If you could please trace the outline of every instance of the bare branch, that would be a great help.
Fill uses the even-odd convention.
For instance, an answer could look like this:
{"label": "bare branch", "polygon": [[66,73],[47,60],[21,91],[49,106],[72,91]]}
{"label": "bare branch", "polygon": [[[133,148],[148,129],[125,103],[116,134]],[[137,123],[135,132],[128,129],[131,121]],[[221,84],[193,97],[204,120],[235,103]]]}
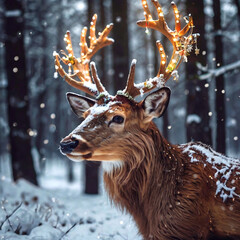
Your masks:
{"label": "bare branch", "polygon": [[0,227],[0,231],[1,230],[5,222],[8,221],[9,225],[12,229],[14,231],[11,223],[10,220],[9,220],[12,215],[21,207],[23,202],[21,202],[12,212],[11,214],[7,214],[5,207],[3,207],[4,212],[5,210],[6,215],[5,220],[1,223]]}
{"label": "bare branch", "polygon": [[[210,69],[206,71],[207,73],[200,76],[199,79],[201,80],[205,80],[210,78],[217,77],[226,73],[234,70],[240,68],[240,59],[239,61],[226,65],[216,69]],[[200,67],[198,64],[198,68],[201,68],[199,69],[204,70],[201,65]]]}

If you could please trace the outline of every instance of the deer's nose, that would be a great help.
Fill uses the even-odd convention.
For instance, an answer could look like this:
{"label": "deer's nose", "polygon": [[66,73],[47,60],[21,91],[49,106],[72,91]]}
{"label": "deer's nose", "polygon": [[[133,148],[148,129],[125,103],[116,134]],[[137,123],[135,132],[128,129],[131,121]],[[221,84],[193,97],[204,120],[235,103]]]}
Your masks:
{"label": "deer's nose", "polygon": [[79,141],[77,140],[73,140],[75,141],[70,141],[60,142],[60,148],[62,152],[62,153],[67,154],[71,153],[78,145]]}

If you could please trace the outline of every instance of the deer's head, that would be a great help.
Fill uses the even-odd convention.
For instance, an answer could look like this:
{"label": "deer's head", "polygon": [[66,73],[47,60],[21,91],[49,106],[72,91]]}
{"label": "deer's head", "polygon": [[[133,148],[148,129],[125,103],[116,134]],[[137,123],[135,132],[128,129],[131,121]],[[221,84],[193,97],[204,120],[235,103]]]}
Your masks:
{"label": "deer's head", "polygon": [[67,155],[72,160],[85,160],[105,161],[124,160],[126,153],[126,144],[129,143],[131,145],[132,140],[136,139],[137,135],[145,131],[153,118],[162,116],[168,104],[170,95],[170,89],[166,87],[163,87],[145,98],[144,100],[139,103],[126,97],[121,95],[117,95],[108,101],[104,100],[95,101],[80,95],[69,93],[67,94],[67,98],[72,109],[77,116],[84,119],[80,125],[76,128],[66,137],[60,143],[62,153]]}
{"label": "deer's head", "polygon": [[[57,53],[54,54],[55,58],[55,67],[58,72],[70,85],[83,91],[90,95],[95,96],[96,100],[72,93],[67,93],[67,98],[74,113],[80,118],[84,119],[81,124],[62,140],[60,144],[61,152],[73,160],[80,160],[84,159],[91,160],[110,161],[126,159],[126,143],[131,147],[132,141],[137,141],[138,134],[146,132],[153,118],[161,117],[166,109],[170,98],[170,89],[165,86],[166,81],[172,76],[176,76],[176,70],[192,48],[192,44],[196,42],[197,34],[192,34],[193,22],[190,15],[187,25],[181,30],[179,16],[179,12],[175,4],[172,2],[175,18],[175,30],[170,29],[164,19],[162,9],[158,1],[152,1],[158,13],[158,20],[153,20],[147,4],[144,0],[142,2],[144,10],[145,20],[137,22],[139,26],[152,28],[162,33],[169,39],[173,46],[173,54],[167,66],[167,57],[160,41],[156,42],[161,59],[159,70],[155,78],[151,78],[140,84],[134,84],[134,78],[136,61],[134,59],[132,62],[126,88],[122,91],[118,91],[116,96],[112,96],[106,91],[98,77],[95,64],[91,62],[90,66],[93,80],[91,81],[89,65],[90,60],[95,53],[101,48],[114,42],[113,40],[107,37],[113,27],[112,23],[105,28],[98,38],[96,39],[95,30],[97,15],[93,16],[90,29],[90,47],[87,46],[86,39],[87,28],[85,27],[82,32],[80,45],[81,47],[81,58],[75,58],[72,46],[70,32],[66,32],[65,39],[67,46],[68,54],[62,51],[65,56],[61,58]],[[140,102],[136,102],[134,98],[139,95],[142,95],[154,89],[158,87],[157,91],[153,92]],[[62,61],[70,67],[68,75],[61,66],[60,61]],[[77,76],[79,80],[75,80]]]}

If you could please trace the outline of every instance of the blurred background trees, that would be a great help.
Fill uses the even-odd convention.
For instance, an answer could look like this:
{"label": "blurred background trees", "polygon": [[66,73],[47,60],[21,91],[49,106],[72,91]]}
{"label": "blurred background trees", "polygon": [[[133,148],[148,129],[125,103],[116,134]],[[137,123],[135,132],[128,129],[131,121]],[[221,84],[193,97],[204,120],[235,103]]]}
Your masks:
{"label": "blurred background trees", "polygon": [[[63,38],[66,30],[71,30],[75,52],[79,47],[79,39],[83,26],[89,26],[90,19],[94,12],[98,13],[97,28],[100,32],[107,23],[114,22],[114,28],[110,36],[115,39],[114,45],[103,49],[94,58],[101,78],[110,93],[114,93],[125,86],[130,63],[133,58],[137,58],[136,82],[141,82],[157,73],[159,62],[159,57],[154,42],[159,38],[164,45],[170,57],[172,49],[169,42],[159,34],[151,31],[147,35],[144,29],[137,27],[136,21],[143,18],[142,1],[118,0],[42,0],[38,1],[20,0],[8,1],[0,1],[0,26],[2,30],[0,42],[0,170],[2,174],[12,176],[16,179],[23,177],[36,184],[42,185],[43,179],[55,174],[64,179],[71,182],[78,177],[77,182],[82,185],[82,190],[88,193],[97,193],[99,184],[99,173],[101,169],[97,163],[73,163],[61,155],[58,150],[59,141],[80,123],[71,111],[65,99],[66,91],[79,92],[69,86],[60,78],[54,79],[54,61],[51,53],[65,48]],[[180,77],[178,82],[170,80],[168,84],[172,89],[172,96],[168,110],[164,118],[155,121],[163,133],[172,143],[184,143],[191,140],[204,142],[211,145],[220,152],[236,157],[240,157],[240,106],[240,59],[239,55],[240,25],[239,0],[195,0],[175,1],[182,15],[182,25],[184,16],[192,13],[195,25],[194,31],[201,34],[197,44],[201,52],[197,57],[193,51],[189,57],[189,62],[180,67],[179,73]],[[172,11],[169,1],[159,0],[162,6],[168,22],[174,23]]]}
{"label": "blurred background trees", "polygon": [[206,54],[207,50],[207,44],[205,36],[206,17],[204,13],[204,0],[186,0],[186,9],[188,13],[190,12],[193,16],[197,16],[197,21],[194,22],[195,28],[200,35],[198,42],[198,47],[201,51],[202,54],[197,55],[192,53],[189,57],[189,61],[186,65],[186,90],[188,91],[187,98],[187,104],[186,125],[186,129],[187,141],[200,141],[212,146],[212,134],[210,124],[210,117],[208,113],[210,112],[209,99],[209,93],[208,88],[204,87],[208,84],[208,79],[200,81],[199,77],[202,73],[198,69],[196,62],[200,62],[203,66],[207,66],[207,58]]}
{"label": "blurred background trees", "polygon": [[31,153],[30,115],[29,102],[29,93],[28,84],[29,80],[27,75],[25,51],[24,38],[25,33],[24,30],[25,24],[24,9],[21,2],[15,0],[10,3],[9,1],[5,1],[5,8],[6,12],[4,24],[5,26],[5,32],[6,36],[5,47],[6,55],[5,53],[6,75],[8,80],[7,91],[7,98],[6,102],[7,106],[8,123],[10,131],[9,137],[10,147],[9,151],[10,151],[12,163],[12,171],[14,179],[25,178],[31,182],[37,184],[36,175],[33,165],[33,159]]}

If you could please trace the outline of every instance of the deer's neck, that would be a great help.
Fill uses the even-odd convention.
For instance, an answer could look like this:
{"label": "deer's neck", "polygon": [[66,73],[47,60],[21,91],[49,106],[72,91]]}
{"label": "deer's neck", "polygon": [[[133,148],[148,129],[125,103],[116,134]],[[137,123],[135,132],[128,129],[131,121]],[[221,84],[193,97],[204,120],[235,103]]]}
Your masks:
{"label": "deer's neck", "polygon": [[[180,177],[183,167],[183,163],[180,151],[176,146],[172,145],[163,138],[156,126],[152,123],[146,133],[137,134],[133,137],[125,140],[132,144],[125,144],[130,147],[126,150],[126,152],[124,163],[120,168],[115,169],[111,172],[105,173],[104,178],[106,187],[112,200],[123,209],[127,209],[134,217],[138,224],[144,225],[143,219],[147,220],[147,214],[154,209],[154,204],[164,207],[164,204],[159,204],[162,199],[168,199],[168,204],[172,203],[169,201],[174,201],[174,194],[176,194],[177,182],[180,181]],[[151,209],[147,209],[150,205]],[[139,223],[137,221],[142,218]]]}

